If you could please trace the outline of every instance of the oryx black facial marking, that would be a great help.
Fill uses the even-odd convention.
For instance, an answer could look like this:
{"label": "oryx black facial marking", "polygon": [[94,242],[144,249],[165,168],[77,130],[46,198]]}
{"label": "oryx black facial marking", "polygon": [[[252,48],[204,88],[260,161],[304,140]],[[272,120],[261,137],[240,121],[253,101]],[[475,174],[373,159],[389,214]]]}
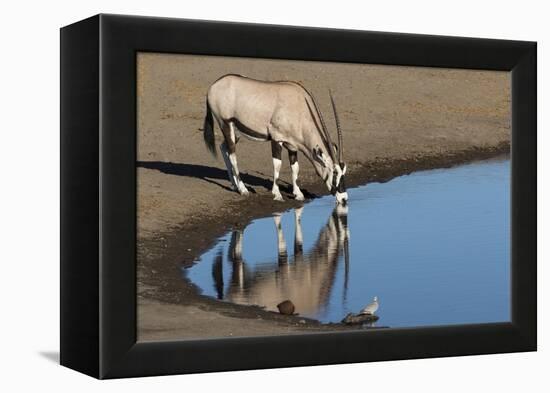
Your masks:
{"label": "oryx black facial marking", "polygon": [[[336,169],[333,173],[333,180],[331,192],[333,195],[337,192],[342,193],[346,192],[345,181],[345,177],[343,173],[338,179],[338,175],[339,175],[337,170]],[[345,167],[343,163],[339,163],[341,164],[338,164],[340,169],[342,173],[345,171]]]}
{"label": "oryx black facial marking", "polygon": [[346,177],[342,176],[337,186],[337,192],[343,193],[346,192],[345,182],[345,178]]}
{"label": "oryx black facial marking", "polygon": [[282,200],[277,182],[281,165],[281,147],[288,149],[292,172],[293,194],[297,200],[303,200],[304,196],[297,184],[299,170],[298,152],[302,153],[311,162],[319,176],[324,180],[328,190],[334,193],[338,203],[346,202],[347,196],[342,180],[345,169],[340,169],[343,162],[342,135],[334,101],[330,93],[338,134],[338,145],[332,143],[329,131],[313,95],[297,82],[286,81],[268,82],[256,80],[233,74],[219,78],[209,89],[207,96],[207,111],[204,123],[204,140],[209,150],[215,154],[214,118],[218,124],[224,137],[224,142],[220,147],[227,168],[228,176],[234,188],[244,195],[248,195],[248,191],[240,178],[237,161],[236,148],[240,134],[256,141],[270,141],[272,145],[272,155],[274,171],[274,179],[272,191],[275,200]]}

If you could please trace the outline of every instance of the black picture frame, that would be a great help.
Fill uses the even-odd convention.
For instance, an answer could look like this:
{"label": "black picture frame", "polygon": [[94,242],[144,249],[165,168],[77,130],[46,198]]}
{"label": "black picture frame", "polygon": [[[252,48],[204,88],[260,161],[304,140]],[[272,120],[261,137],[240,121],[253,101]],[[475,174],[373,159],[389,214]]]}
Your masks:
{"label": "black picture frame", "polygon": [[[528,351],[536,350],[537,337],[536,254],[536,42],[530,42],[293,27],[112,15],[101,14],[61,29],[61,364],[97,378],[109,378],[328,364]],[[139,343],[136,338],[136,56],[137,51],[416,66],[442,67],[512,71],[512,89],[511,292],[512,322],[502,323],[323,333],[263,337]]]}

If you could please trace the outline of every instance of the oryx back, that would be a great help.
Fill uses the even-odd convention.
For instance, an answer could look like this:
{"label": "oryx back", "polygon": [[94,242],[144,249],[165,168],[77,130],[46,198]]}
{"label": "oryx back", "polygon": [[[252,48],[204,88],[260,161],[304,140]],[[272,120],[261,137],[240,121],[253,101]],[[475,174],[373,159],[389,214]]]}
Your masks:
{"label": "oryx back", "polygon": [[311,100],[307,91],[298,83],[286,81],[279,81],[273,82],[257,80],[237,75],[226,75],[215,82],[208,91],[207,101],[218,123],[233,122],[240,133],[249,138],[263,141],[274,140],[302,150],[305,144],[304,139],[319,139],[319,141],[309,142],[323,145],[323,141],[316,131],[314,122],[311,118],[311,114],[307,108],[306,100]]}

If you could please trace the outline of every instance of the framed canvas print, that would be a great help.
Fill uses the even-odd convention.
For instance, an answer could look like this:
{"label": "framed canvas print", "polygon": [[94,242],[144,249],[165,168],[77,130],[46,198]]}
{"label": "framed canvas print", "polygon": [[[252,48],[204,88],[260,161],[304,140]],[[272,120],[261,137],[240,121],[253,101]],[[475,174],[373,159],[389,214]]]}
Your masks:
{"label": "framed canvas print", "polygon": [[99,15],[61,29],[61,364],[92,376],[106,378],[512,352],[536,350],[536,43],[527,42],[106,15]]}

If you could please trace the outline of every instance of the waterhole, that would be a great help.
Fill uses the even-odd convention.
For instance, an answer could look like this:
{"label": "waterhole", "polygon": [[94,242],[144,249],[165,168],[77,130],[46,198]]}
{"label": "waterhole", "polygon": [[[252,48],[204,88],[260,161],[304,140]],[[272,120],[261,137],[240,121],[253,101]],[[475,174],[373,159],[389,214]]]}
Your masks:
{"label": "waterhole", "polygon": [[199,287],[203,294],[224,301],[247,305],[258,305],[277,312],[277,304],[290,299],[298,314],[324,322],[340,322],[348,312],[356,313],[378,297],[377,326],[404,327],[510,321],[510,161],[504,158],[478,162],[451,168],[425,171],[399,177],[385,183],[372,183],[349,190],[349,205],[336,207],[332,196],[315,199],[299,209],[286,210],[274,216],[251,221],[245,228],[228,232],[191,267],[182,270],[182,275]]}

